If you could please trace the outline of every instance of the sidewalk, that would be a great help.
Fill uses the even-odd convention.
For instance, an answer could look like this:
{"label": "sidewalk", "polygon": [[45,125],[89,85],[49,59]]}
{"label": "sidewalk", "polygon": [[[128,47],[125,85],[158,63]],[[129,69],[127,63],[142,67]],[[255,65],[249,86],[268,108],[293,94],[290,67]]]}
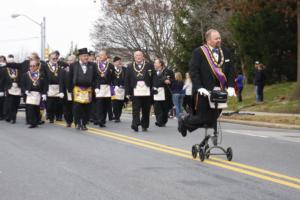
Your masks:
{"label": "sidewalk", "polygon": [[[265,112],[261,112],[245,111],[240,111],[237,113],[242,114],[246,114],[250,113],[249,114],[268,116],[280,116],[285,117],[283,116],[292,117],[300,117],[300,114],[283,113],[277,113]],[[228,110],[223,110],[223,113],[232,113],[236,111]]]}
{"label": "sidewalk", "polygon": [[[221,121],[231,123],[246,124],[244,125],[259,126],[272,128],[276,128],[295,129],[300,130],[300,124],[280,123],[270,122],[275,119],[273,118],[278,118],[282,117],[282,119],[299,121],[300,119],[300,114],[280,113],[261,112],[243,111],[238,112],[235,113],[234,111],[224,110],[222,114]],[[256,115],[258,118],[257,120],[253,119]],[[231,118],[236,118],[234,119],[229,119]],[[262,119],[262,117],[266,117]]]}

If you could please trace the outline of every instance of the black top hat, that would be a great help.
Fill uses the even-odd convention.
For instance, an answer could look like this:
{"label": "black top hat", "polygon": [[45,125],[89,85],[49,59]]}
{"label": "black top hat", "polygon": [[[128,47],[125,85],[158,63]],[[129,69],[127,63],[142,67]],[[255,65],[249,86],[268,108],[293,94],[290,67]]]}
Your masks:
{"label": "black top hat", "polygon": [[113,62],[115,62],[119,60],[121,60],[121,58],[117,56],[116,55],[113,59]]}
{"label": "black top hat", "polygon": [[87,54],[89,54],[88,50],[86,49],[88,48],[80,48],[82,49],[78,49],[78,55]]}

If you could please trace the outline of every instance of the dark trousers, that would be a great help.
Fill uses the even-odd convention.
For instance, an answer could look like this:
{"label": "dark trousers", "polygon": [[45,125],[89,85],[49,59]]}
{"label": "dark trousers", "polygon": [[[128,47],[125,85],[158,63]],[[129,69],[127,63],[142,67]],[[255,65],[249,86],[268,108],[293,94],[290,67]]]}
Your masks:
{"label": "dark trousers", "polygon": [[114,117],[116,120],[119,120],[121,116],[122,112],[123,104],[124,106],[124,101],[122,100],[112,100],[112,105]]}
{"label": "dark trousers", "polygon": [[260,84],[256,86],[256,101],[259,102],[263,102],[264,101],[263,90],[264,89],[264,85]]}
{"label": "dark trousers", "polygon": [[97,108],[96,110],[97,114],[97,120],[99,124],[103,124],[103,126],[106,122],[106,119],[109,109],[111,109],[111,99],[110,97],[108,98],[97,98],[96,102]]}
{"label": "dark trousers", "polygon": [[20,96],[8,95],[5,99],[6,115],[6,119],[10,121],[10,120],[14,121],[16,120],[17,110],[18,112],[18,107],[20,103],[20,98],[21,98]]}
{"label": "dark trousers", "polygon": [[5,98],[4,97],[0,97],[0,119],[3,119],[4,117],[4,106]]}
{"label": "dark trousers", "polygon": [[70,101],[65,100],[64,103],[63,111],[64,117],[65,120],[67,124],[72,124],[73,120],[73,103],[74,102]]}
{"label": "dark trousers", "polygon": [[58,119],[57,116],[58,118],[58,113],[62,113],[63,111],[63,109],[61,107],[61,99],[56,97],[48,97],[47,99],[46,108],[47,112],[47,116],[49,120],[54,120],[54,118]]}
{"label": "dark trousers", "polygon": [[183,107],[187,113],[190,113],[192,110],[192,96],[190,95],[185,95],[183,101]]}
{"label": "dark trousers", "polygon": [[[149,96],[145,97],[133,97],[132,100],[132,117],[133,115],[132,121],[132,125],[133,127],[137,127],[140,125],[144,128],[148,128],[149,126],[150,109],[151,105],[151,97],[147,97]],[[140,111],[142,111],[142,116],[140,119]]]}
{"label": "dark trousers", "polygon": [[59,99],[57,103],[57,106],[55,114],[56,118],[56,120],[62,120],[63,113],[64,109],[64,101],[63,99]]}
{"label": "dark trousers", "polygon": [[207,126],[205,127],[214,128],[216,132],[217,130],[217,120],[222,110],[218,109],[214,109],[210,108],[208,100],[208,98],[198,94],[198,98],[197,96],[196,101],[197,108],[196,113],[192,114],[190,114],[186,117],[184,119],[184,127],[185,125],[190,132],[191,132],[199,128]]}
{"label": "dark trousers", "polygon": [[40,106],[32,105],[27,104],[26,107],[28,118],[28,123],[31,125],[38,125],[40,120]]}
{"label": "dark trousers", "polygon": [[115,115],[114,117],[112,102],[108,108],[107,112],[108,116],[108,118],[110,121],[114,119]]}
{"label": "dark trousers", "polygon": [[238,101],[238,102],[242,102],[242,95],[243,87],[239,88],[238,89],[237,95]]}
{"label": "dark trousers", "polygon": [[154,101],[154,110],[156,118],[156,122],[160,125],[165,125],[167,123],[168,119],[168,114],[170,106],[168,101]]}
{"label": "dark trousers", "polygon": [[91,104],[87,104],[75,103],[74,101],[73,105],[73,109],[74,119],[75,125],[86,125],[89,119],[90,105]]}
{"label": "dark trousers", "polygon": [[97,109],[96,99],[95,99],[91,102],[90,117],[91,122],[97,122],[97,111],[96,113]]}

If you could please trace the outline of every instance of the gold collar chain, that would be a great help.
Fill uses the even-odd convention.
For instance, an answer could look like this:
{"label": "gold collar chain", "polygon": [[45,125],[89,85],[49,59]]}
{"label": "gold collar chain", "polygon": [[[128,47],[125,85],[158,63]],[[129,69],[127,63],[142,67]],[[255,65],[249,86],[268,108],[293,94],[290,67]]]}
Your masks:
{"label": "gold collar chain", "polygon": [[108,61],[104,69],[105,70],[101,70],[100,66],[99,65],[100,63],[99,62],[97,63],[98,67],[97,66],[99,73],[100,71],[100,76],[103,77],[104,77],[109,65],[109,63]]}
{"label": "gold collar chain", "polygon": [[145,65],[145,61],[144,60],[142,66],[140,70],[136,69],[136,64],[134,61],[133,66],[134,71],[137,73],[137,76],[143,76],[142,72],[144,69]]}
{"label": "gold collar chain", "polygon": [[51,72],[54,73],[55,76],[59,75],[58,74],[58,70],[59,66],[57,65],[55,68],[55,70],[52,69],[52,67],[48,61],[48,67]]}
{"label": "gold collar chain", "polygon": [[7,70],[8,74],[11,79],[16,80],[16,79],[18,76],[18,70],[14,71],[17,72],[15,74],[11,73],[11,72],[10,68],[7,68]]}
{"label": "gold collar chain", "polygon": [[37,74],[37,77],[35,78],[33,78],[30,71],[28,71],[29,78],[30,78],[34,86],[37,86],[37,83],[40,77],[40,74],[38,70]]}
{"label": "gold collar chain", "polygon": [[213,61],[215,65],[219,68],[221,68],[224,63],[224,56],[223,52],[221,48],[218,48],[221,56],[221,61],[219,65],[217,60],[216,62],[216,60],[211,49],[206,45],[205,45],[208,50],[209,53],[211,58],[212,58]]}

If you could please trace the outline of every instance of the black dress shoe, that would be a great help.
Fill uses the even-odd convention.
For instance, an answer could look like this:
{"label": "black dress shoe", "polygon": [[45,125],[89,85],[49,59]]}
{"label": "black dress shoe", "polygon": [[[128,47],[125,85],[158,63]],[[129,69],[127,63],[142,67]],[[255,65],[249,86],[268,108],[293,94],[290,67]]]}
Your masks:
{"label": "black dress shoe", "polygon": [[143,133],[144,132],[147,132],[147,128],[142,128]]}
{"label": "black dress shoe", "polygon": [[77,130],[81,130],[81,126],[78,124],[77,123],[76,128]]}
{"label": "black dress shoe", "polygon": [[5,119],[5,121],[9,123],[10,122],[12,121],[9,119]]}
{"label": "black dress shoe", "polygon": [[138,132],[139,131],[137,126],[131,125],[131,129],[132,129],[136,132]]}
{"label": "black dress shoe", "polygon": [[121,122],[120,119],[115,119],[115,123],[117,123]]}
{"label": "black dress shoe", "polygon": [[65,126],[69,128],[71,127],[71,123],[69,123]]}
{"label": "black dress shoe", "polygon": [[81,130],[85,131],[89,129],[85,126],[87,125],[82,125]]}
{"label": "black dress shoe", "polygon": [[159,127],[165,127],[166,125],[165,124],[161,124],[157,122],[155,122],[155,125]]}
{"label": "black dress shoe", "polygon": [[45,123],[45,121],[41,121],[40,120],[39,125],[41,125]]}
{"label": "black dress shoe", "polygon": [[27,128],[36,128],[38,126],[36,125],[31,125]]}
{"label": "black dress shoe", "polygon": [[183,122],[184,124],[183,119],[183,117],[179,117],[178,120],[178,130],[182,135],[184,138],[187,134],[187,129],[184,125]]}
{"label": "black dress shoe", "polygon": [[99,127],[106,127],[106,125],[102,123],[99,123]]}
{"label": "black dress shoe", "polygon": [[11,124],[15,124],[16,122],[16,120],[12,120],[11,123]]}

